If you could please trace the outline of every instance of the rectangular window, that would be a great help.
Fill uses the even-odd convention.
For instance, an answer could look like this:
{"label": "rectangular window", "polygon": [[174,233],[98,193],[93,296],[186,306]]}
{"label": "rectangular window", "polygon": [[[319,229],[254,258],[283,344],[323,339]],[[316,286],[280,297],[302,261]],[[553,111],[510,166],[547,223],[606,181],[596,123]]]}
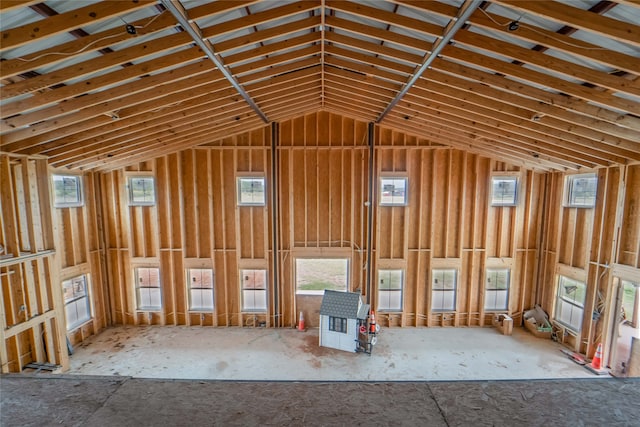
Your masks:
{"label": "rectangular window", "polygon": [[517,191],[518,181],[517,177],[505,176],[492,176],[492,191],[491,206],[514,206],[517,202]]}
{"label": "rectangular window", "polygon": [[398,269],[396,270],[379,270],[378,275],[379,279],[378,284],[378,311],[402,311],[403,291],[403,282],[404,274],[403,270]]}
{"label": "rectangular window", "polygon": [[331,317],[330,315],[329,320],[329,330],[335,332],[343,333],[347,334],[347,319],[345,318]]}
{"label": "rectangular window", "polygon": [[566,177],[566,189],[567,197],[566,202],[569,207],[594,207],[596,202],[597,182],[597,176],[593,172],[588,174],[570,175]]}
{"label": "rectangular window", "polygon": [[400,205],[400,206],[408,204],[407,203],[408,178],[399,177],[395,178],[390,177],[381,179],[380,205],[387,206]]}
{"label": "rectangular window", "polygon": [[342,258],[322,258],[316,259],[300,258],[296,258],[296,294],[319,295],[323,295],[325,289],[339,291],[346,291],[348,288],[348,278],[349,264],[348,259]]}
{"label": "rectangular window", "polygon": [[190,310],[195,311],[213,311],[214,307],[214,274],[212,269],[189,269],[187,273],[188,275],[189,299]]}
{"label": "rectangular window", "polygon": [[581,330],[584,313],[584,305],[586,293],[586,287],[585,283],[563,276],[559,276],[555,310],[555,320],[577,333]]}
{"label": "rectangular window", "polygon": [[433,269],[432,274],[432,311],[455,311],[456,299],[456,281],[457,271],[454,269]]}
{"label": "rectangular window", "polygon": [[155,191],[154,178],[147,176],[133,176],[128,178],[129,194],[129,205],[155,205]]}
{"label": "rectangular window", "polygon": [[73,175],[53,175],[54,193],[54,205],[57,207],[62,207],[81,206],[83,202],[82,195],[82,190],[81,177]]}
{"label": "rectangular window", "polygon": [[242,290],[242,310],[246,312],[262,312],[267,310],[267,270],[261,269],[246,269],[241,270]]}
{"label": "rectangular window", "polygon": [[488,269],[486,273],[485,301],[484,308],[487,311],[504,311],[508,309],[508,298],[510,274],[509,269]]}
{"label": "rectangular window", "polygon": [[136,268],[135,271],[137,305],[137,310],[144,310],[153,311],[160,310],[162,306],[161,297],[160,272],[159,268]]}
{"label": "rectangular window", "polygon": [[85,274],[62,282],[64,296],[66,315],[67,330],[71,330],[87,321],[91,319],[91,314],[89,294],[87,288],[87,279]]}
{"label": "rectangular window", "polygon": [[266,204],[265,187],[265,177],[241,177],[237,179],[238,204],[242,206],[263,206]]}

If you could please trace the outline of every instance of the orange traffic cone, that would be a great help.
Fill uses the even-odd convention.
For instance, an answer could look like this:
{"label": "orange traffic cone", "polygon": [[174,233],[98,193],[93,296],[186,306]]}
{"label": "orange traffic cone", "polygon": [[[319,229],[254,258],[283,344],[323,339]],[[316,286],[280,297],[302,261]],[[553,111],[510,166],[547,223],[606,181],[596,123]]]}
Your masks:
{"label": "orange traffic cone", "polygon": [[596,350],[594,357],[591,363],[591,367],[595,370],[600,370],[602,367],[602,345],[603,344],[599,343]]}
{"label": "orange traffic cone", "polygon": [[370,333],[376,333],[376,324],[375,315],[374,311],[371,311],[370,316],[370,322],[369,329]]}
{"label": "orange traffic cone", "polygon": [[299,319],[298,330],[301,331],[305,331],[305,324],[302,310],[300,313]]}

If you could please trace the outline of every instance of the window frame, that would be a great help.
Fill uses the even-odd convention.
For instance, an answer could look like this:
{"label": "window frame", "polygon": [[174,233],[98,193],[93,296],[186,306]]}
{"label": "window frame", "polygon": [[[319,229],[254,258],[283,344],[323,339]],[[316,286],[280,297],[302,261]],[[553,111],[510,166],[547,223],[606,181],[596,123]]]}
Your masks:
{"label": "window frame", "polygon": [[[582,174],[573,174],[565,176],[565,195],[564,202],[566,207],[575,208],[585,208],[587,209],[596,207],[598,184],[598,177],[596,173],[584,173]],[[580,203],[576,202],[574,186],[581,179],[595,180],[595,187],[593,195],[593,202],[590,204]]]}
{"label": "window frame", "polygon": [[[511,270],[508,268],[487,268],[485,274],[485,284],[484,307],[484,312],[493,312],[508,311],[509,307],[510,288]],[[493,273],[497,274],[501,272],[506,272],[506,288],[489,288],[490,278],[490,274]],[[505,303],[504,307],[495,307],[495,302],[493,307],[487,307],[488,296],[492,293],[496,293],[496,298],[494,298],[494,302],[497,300],[497,294],[501,291],[506,291]]]}
{"label": "window frame", "polygon": [[[382,312],[402,312],[404,305],[403,297],[404,295],[404,289],[405,273],[404,269],[399,269],[387,268],[387,269],[378,269],[378,304],[377,311]],[[390,285],[392,282],[390,278],[392,273],[400,273],[399,287],[395,288],[382,289],[381,286],[383,278],[382,277],[383,274],[389,274]],[[399,302],[399,306],[395,307],[391,307],[391,294],[400,292]],[[382,293],[388,293],[388,307],[381,307],[381,300],[383,302]]]}
{"label": "window frame", "polygon": [[[267,312],[269,303],[268,300],[268,270],[264,268],[249,268],[241,268],[239,272],[241,295],[241,312],[246,313],[263,313]],[[253,307],[247,307],[247,303],[245,291],[264,291],[264,308],[255,308],[255,295],[253,299]],[[250,272],[260,272],[264,274],[264,286],[259,288],[253,287],[245,287],[244,283],[248,280],[247,276]]]}
{"label": "window frame", "polygon": [[[135,290],[136,298],[136,311],[153,312],[161,311],[163,308],[162,288],[161,271],[159,267],[155,266],[135,266],[134,271]],[[142,296],[141,289],[158,289],[159,304],[158,306],[148,305],[142,305]],[[140,286],[141,280],[140,273],[142,269],[149,270],[157,270],[157,278],[158,276],[157,286]],[[149,290],[149,300],[151,300],[151,294]]]}
{"label": "window frame", "polygon": [[[89,282],[87,273],[69,278],[62,281],[63,300],[65,307],[65,322],[67,327],[67,331],[71,331],[92,320],[93,316],[91,302],[91,298]],[[76,320],[70,323],[69,318],[68,311],[71,304],[76,308],[76,315],[77,313],[78,301],[86,300],[85,305],[87,317],[80,319],[78,315]],[[84,295],[75,296],[75,289],[74,282],[81,281],[83,285]],[[68,282],[73,288],[73,297],[69,299],[65,296],[65,289]]]}
{"label": "window frame", "polygon": [[328,330],[332,332],[347,334],[348,330],[348,322],[346,318],[337,317],[331,316],[327,316],[329,317],[328,322]]}
{"label": "window frame", "polygon": [[[236,180],[237,204],[239,206],[266,206],[267,198],[267,186],[266,177],[262,174],[258,175],[245,175],[237,176]],[[263,197],[262,201],[243,201],[242,192],[242,181],[261,181],[263,190]],[[254,193],[253,190],[253,184],[251,193],[253,198]]]}
{"label": "window frame", "polygon": [[[215,274],[213,268],[188,268],[186,272],[187,282],[187,290],[189,301],[189,312],[211,312],[215,311]],[[195,277],[191,274],[197,272],[210,272],[211,276],[211,287],[192,287],[193,280]],[[198,291],[202,294],[206,291],[210,291],[211,295],[211,307],[201,306],[194,306],[193,303],[194,298],[193,293],[194,291]],[[204,296],[200,295],[200,300],[204,301]]]}
{"label": "window frame", "polygon": [[[54,207],[56,208],[79,207],[84,205],[83,188],[82,175],[64,174],[58,174],[54,173],[52,176],[52,180],[54,200]],[[57,178],[62,178],[63,184],[63,190],[64,188],[64,180],[70,178],[74,180],[76,184],[75,187],[76,200],[67,202],[65,201],[59,201],[57,195],[56,182]]]}
{"label": "window frame", "polygon": [[[453,312],[457,311],[457,288],[458,268],[433,268],[431,271],[431,311],[440,313]],[[444,274],[450,271],[454,273],[453,280],[454,280],[452,289],[435,289],[435,285],[438,279],[436,276],[437,272],[441,272]],[[442,299],[444,301],[444,292],[453,292],[453,302],[451,308],[440,308],[434,309],[435,292],[443,292]]]}
{"label": "window frame", "polygon": [[[404,175],[386,175],[381,176],[380,179],[379,203],[380,206],[408,206],[408,192],[409,180],[408,176]],[[389,196],[393,199],[390,201],[385,201],[384,198],[385,186],[393,185],[393,192],[397,191],[395,188],[395,182],[390,182],[391,181],[404,181],[404,191],[403,198],[401,202],[393,200],[396,196],[393,195]],[[385,181],[389,182],[385,184]]]}
{"label": "window frame", "polygon": [[[576,333],[580,333],[582,329],[582,325],[584,321],[586,296],[587,292],[587,286],[585,282],[558,273],[557,284],[557,288],[555,293],[554,310],[553,320],[570,330]],[[564,298],[561,294],[563,287],[567,288],[570,283],[564,284],[566,282],[573,282],[583,289],[582,293],[583,299],[581,303],[576,302],[575,298],[572,300],[568,298]],[[575,310],[579,312],[579,323],[577,326],[570,321],[566,322],[560,319],[560,315],[564,306],[559,303],[566,303],[571,310],[569,316],[572,320]]]}
{"label": "window frame", "polygon": [[[519,183],[520,181],[518,176],[506,174],[495,174],[491,176],[491,206],[498,207],[502,207],[517,206],[518,202],[519,190]],[[495,201],[495,181],[510,181],[514,183],[513,197],[513,201]]]}
{"label": "window frame", "polygon": [[[128,204],[130,206],[155,206],[157,201],[156,192],[157,194],[156,185],[156,180],[155,176],[147,174],[133,174],[127,176],[127,182]],[[151,180],[152,197],[152,201],[140,201],[134,200],[134,186],[133,184],[134,180],[145,180],[143,181]]]}

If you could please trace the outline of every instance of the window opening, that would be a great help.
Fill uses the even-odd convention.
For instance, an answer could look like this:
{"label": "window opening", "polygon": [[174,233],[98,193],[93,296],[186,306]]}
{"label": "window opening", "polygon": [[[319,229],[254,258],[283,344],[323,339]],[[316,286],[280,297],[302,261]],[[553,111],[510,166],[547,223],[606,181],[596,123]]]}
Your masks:
{"label": "window opening", "polygon": [[349,260],[345,258],[296,258],[296,294],[319,295],[324,295],[324,290],[347,291],[348,287]]}
{"label": "window opening", "polygon": [[265,178],[261,177],[242,177],[238,179],[238,204],[242,206],[262,206],[266,204],[265,191]]}
{"label": "window opening", "polygon": [[381,178],[381,182],[380,205],[386,206],[401,205],[406,205],[407,203],[408,178]]}
{"label": "window opening", "polygon": [[504,311],[508,309],[508,300],[510,273],[509,269],[488,269],[486,275],[485,301],[484,308],[487,311]]}
{"label": "window opening", "polygon": [[87,287],[87,279],[85,274],[62,282],[64,296],[67,326],[67,330],[71,330],[91,319],[91,312],[89,295]]}
{"label": "window opening", "polygon": [[556,299],[555,316],[555,320],[572,330],[576,332],[580,332],[584,314],[584,305],[586,293],[586,287],[585,283],[563,276],[559,276]]}
{"label": "window opening", "polygon": [[190,310],[201,310],[212,311],[214,308],[214,274],[212,269],[188,269],[189,300],[190,306]]}
{"label": "window opening", "polygon": [[267,310],[267,271],[263,269],[246,269],[241,270],[242,290],[242,310],[249,312],[262,312]]}
{"label": "window opening", "polygon": [[147,310],[151,311],[160,310],[162,306],[161,297],[160,272],[158,268],[152,268],[140,267],[135,269],[136,284],[137,306],[137,310]]}
{"label": "window opening", "polygon": [[151,205],[155,204],[155,194],[154,177],[129,177],[129,201],[131,205]]}
{"label": "window opening", "polygon": [[402,311],[404,271],[400,269],[394,270],[379,270],[378,277],[379,277],[378,290],[378,311]]}
{"label": "window opening", "polygon": [[54,205],[57,207],[62,207],[79,206],[83,204],[82,195],[82,190],[81,177],[73,175],[53,175],[54,193]]}
{"label": "window opening", "polygon": [[432,278],[433,282],[432,287],[432,311],[455,311],[456,295],[456,287],[457,271],[454,269],[437,269],[432,271]]}

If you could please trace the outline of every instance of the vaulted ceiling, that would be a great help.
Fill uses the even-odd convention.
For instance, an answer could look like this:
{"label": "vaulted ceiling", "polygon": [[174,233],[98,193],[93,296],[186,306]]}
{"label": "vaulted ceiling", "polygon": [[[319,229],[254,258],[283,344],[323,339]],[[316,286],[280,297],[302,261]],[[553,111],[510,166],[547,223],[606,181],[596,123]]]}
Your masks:
{"label": "vaulted ceiling", "polygon": [[544,0],[343,1],[325,0],[301,1],[267,0],[202,1],[178,0],[59,1],[1,0],[0,5],[1,151],[46,156],[54,167],[105,170],[190,147],[313,111],[330,111],[423,137],[431,141],[540,170],[572,170],[640,161],[640,1]]}

